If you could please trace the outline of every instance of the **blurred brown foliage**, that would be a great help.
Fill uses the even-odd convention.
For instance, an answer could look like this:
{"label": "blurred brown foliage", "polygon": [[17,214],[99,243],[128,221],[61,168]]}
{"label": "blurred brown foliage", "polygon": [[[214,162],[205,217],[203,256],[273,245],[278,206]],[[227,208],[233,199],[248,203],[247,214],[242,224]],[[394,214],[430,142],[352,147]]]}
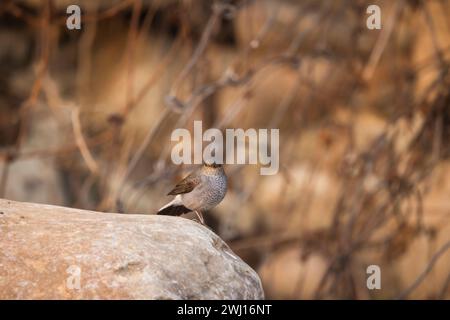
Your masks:
{"label": "blurred brown foliage", "polygon": [[[354,299],[385,298],[450,298],[450,111],[450,2],[446,0],[347,1],[203,0],[193,1],[101,0],[97,1],[33,0],[7,0],[0,3],[0,197],[125,213],[154,213],[165,201],[168,188],[192,168],[172,165],[170,134],[174,128],[192,128],[192,120],[201,119],[206,127],[231,128],[280,128],[280,172],[274,176],[260,176],[257,166],[226,166],[231,186],[223,203],[206,216],[208,225],[230,244],[233,250],[259,272],[268,298],[350,298]],[[77,3],[82,7],[82,30],[66,29],[66,6]],[[372,3],[381,6],[382,30],[366,29],[366,7]],[[380,265],[382,272],[382,289],[370,291],[366,288],[367,265]]]}

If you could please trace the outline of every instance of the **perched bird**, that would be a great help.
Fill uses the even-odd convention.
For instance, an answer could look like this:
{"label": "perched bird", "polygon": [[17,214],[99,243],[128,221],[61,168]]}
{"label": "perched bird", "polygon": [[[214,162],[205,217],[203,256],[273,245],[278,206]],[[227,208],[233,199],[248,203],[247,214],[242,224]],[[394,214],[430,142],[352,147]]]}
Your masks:
{"label": "perched bird", "polygon": [[201,211],[208,210],[219,204],[225,196],[227,189],[227,179],[222,165],[214,163],[211,164],[205,163],[200,168],[190,174],[176,185],[167,195],[175,195],[174,199],[158,211],[157,214],[162,215],[171,215],[178,216],[189,212],[194,211],[202,224],[204,224],[204,220]]}

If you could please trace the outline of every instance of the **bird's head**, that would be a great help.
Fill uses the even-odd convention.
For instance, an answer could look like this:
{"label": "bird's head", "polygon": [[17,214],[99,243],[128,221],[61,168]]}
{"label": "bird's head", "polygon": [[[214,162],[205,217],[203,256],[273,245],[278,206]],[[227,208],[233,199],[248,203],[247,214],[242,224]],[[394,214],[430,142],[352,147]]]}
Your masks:
{"label": "bird's head", "polygon": [[222,173],[224,172],[223,165],[215,162],[211,162],[205,161],[203,162],[202,171],[206,174],[213,174],[213,175]]}
{"label": "bird's head", "polygon": [[220,168],[224,166],[221,164],[219,164],[215,162],[203,162],[203,166],[211,168]]}

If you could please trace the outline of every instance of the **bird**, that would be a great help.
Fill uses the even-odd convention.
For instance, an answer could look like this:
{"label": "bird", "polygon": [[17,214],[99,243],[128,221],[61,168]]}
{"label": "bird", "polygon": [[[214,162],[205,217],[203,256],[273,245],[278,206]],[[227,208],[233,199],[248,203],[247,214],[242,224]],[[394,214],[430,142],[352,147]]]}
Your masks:
{"label": "bird", "polygon": [[205,224],[202,213],[202,211],[209,210],[215,207],[222,201],[226,194],[227,190],[227,178],[222,164],[204,162],[201,167],[191,173],[177,184],[167,195],[176,195],[173,200],[158,210],[157,215],[167,215],[178,216],[193,211],[197,216],[201,224]]}

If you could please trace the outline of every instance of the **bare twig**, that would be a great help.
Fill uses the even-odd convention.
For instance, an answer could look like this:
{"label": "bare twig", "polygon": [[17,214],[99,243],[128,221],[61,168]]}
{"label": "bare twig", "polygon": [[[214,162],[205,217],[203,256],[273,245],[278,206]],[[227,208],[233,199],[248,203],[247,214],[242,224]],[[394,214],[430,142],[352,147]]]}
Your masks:
{"label": "bare twig", "polygon": [[97,175],[99,171],[99,167],[97,163],[94,159],[89,149],[82,133],[81,125],[79,117],[79,108],[75,108],[72,110],[71,117],[74,134],[76,143],[85,162],[92,174]]}
{"label": "bare twig", "polygon": [[440,257],[446,253],[446,251],[450,249],[450,241],[449,241],[443,245],[433,256],[425,269],[408,288],[398,295],[397,299],[404,299],[408,297],[421,283],[429,273],[430,273]]}
{"label": "bare twig", "polygon": [[399,0],[394,3],[393,7],[392,12],[387,21],[378,38],[374,48],[371,54],[368,62],[364,69],[362,74],[362,78],[366,81],[370,80],[372,77],[389,40],[394,28],[396,22],[403,6],[403,0]]}

